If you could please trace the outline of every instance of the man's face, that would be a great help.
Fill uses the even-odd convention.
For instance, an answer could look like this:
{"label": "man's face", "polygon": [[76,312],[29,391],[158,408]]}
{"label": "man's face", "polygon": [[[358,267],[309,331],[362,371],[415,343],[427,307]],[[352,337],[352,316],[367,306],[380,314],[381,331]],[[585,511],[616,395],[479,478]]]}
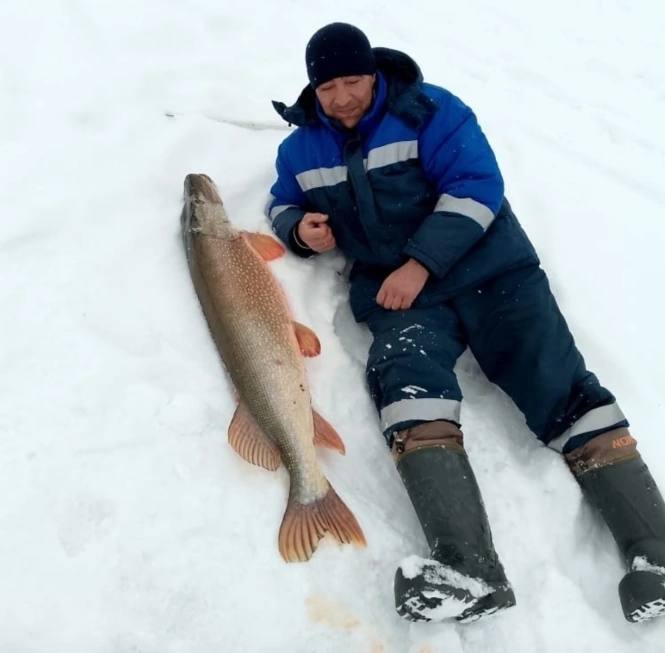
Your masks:
{"label": "man's face", "polygon": [[337,120],[347,128],[351,129],[356,126],[372,103],[375,75],[356,75],[335,78],[318,86],[315,92],[323,110],[327,116]]}

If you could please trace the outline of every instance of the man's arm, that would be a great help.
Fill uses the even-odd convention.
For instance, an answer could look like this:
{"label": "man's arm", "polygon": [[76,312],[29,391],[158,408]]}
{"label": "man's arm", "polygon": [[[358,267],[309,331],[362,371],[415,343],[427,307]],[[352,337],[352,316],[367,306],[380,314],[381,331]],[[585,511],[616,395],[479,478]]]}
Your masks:
{"label": "man's arm", "polygon": [[271,223],[272,230],[294,253],[302,257],[310,257],[316,252],[297,236],[297,227],[305,215],[306,198],[289,166],[283,143],[279,148],[276,162],[277,178],[271,189],[271,197],[266,209],[266,214]]}
{"label": "man's arm", "polygon": [[419,155],[426,175],[436,186],[439,198],[432,214],[426,218],[403,250],[406,255],[419,261],[436,277],[443,278],[448,271],[484,234],[494,219],[502,203],[504,190],[503,181],[493,152],[472,111],[457,98],[451,95],[443,101],[442,105],[422,132],[419,139]]}

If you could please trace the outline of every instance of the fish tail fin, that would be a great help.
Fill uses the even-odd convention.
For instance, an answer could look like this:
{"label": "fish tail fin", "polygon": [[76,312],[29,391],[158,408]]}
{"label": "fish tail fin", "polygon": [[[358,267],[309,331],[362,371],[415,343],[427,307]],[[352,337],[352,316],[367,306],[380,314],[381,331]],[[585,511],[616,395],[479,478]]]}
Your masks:
{"label": "fish tail fin", "polygon": [[290,498],[279,532],[279,551],[286,562],[306,561],[310,559],[324,535],[328,531],[340,544],[351,543],[364,548],[366,542],[363,532],[354,515],[339,497],[330,485],[325,496],[308,504],[302,504]]}

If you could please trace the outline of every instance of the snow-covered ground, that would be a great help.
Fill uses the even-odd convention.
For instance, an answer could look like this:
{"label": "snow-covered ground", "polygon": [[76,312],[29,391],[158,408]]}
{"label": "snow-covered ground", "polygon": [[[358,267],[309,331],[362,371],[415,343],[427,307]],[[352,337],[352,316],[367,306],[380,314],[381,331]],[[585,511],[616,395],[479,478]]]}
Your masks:
{"label": "snow-covered ground", "polygon": [[235,403],[194,294],[178,233],[183,181],[188,172],[206,172],[216,180],[233,219],[242,228],[269,231],[262,212],[278,143],[288,132],[270,106],[270,99],[294,100],[304,83],[303,48],[312,31],[333,19],[354,22],[377,44],[402,49],[418,60],[428,80],[448,87],[474,108],[498,156],[513,207],[538,248],[552,284],[589,365],[617,395],[656,479],[665,488],[664,338],[665,86],[665,8],[655,0],[562,0],[556,3],[428,0],[418,3],[300,0],[213,1],[35,0],[0,4],[0,333],[0,649],[4,653],[211,653],[215,652],[512,653],[656,653],[665,647],[665,620],[635,626],[624,622],[615,589],[623,568],[608,532],[586,504],[560,458],[536,443],[512,403],[486,380],[468,353],[457,365],[467,399],[462,413],[469,452],[484,494],[497,546],[517,593],[518,606],[498,617],[471,625],[410,625],[397,617],[392,606],[392,574],[401,557],[426,551],[423,537],[383,442],[364,384],[363,361],[369,337],[350,317],[339,255],[306,262],[289,256],[273,264],[299,320],[315,328],[324,352],[306,365],[316,406],[335,426],[347,444],[347,457],[323,451],[320,464],[363,526],[369,546],[363,551],[323,543],[310,563],[286,565],[277,554],[276,537],[286,500],[287,476],[251,467],[230,450],[225,434]]}

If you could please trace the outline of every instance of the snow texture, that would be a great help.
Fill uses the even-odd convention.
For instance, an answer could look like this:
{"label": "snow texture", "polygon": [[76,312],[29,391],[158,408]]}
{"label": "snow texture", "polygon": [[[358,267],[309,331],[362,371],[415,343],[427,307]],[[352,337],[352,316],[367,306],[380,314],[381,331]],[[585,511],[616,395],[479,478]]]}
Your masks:
{"label": "snow texture", "polygon": [[462,613],[466,608],[470,607],[471,601],[466,602],[457,598],[434,591],[426,591],[421,594],[427,600],[437,600],[438,604],[434,607],[425,606],[419,597],[413,597],[404,602],[410,614],[417,614],[424,620],[435,621],[437,622],[453,618]]}
{"label": "snow texture", "polygon": [[631,569],[634,571],[646,571],[662,575],[665,584],[665,568],[654,564],[650,563],[646,557],[642,556],[636,556],[632,562]]}
{"label": "snow texture", "polygon": [[427,392],[426,389],[419,386],[412,385],[408,385],[401,389],[402,392],[409,395],[413,398],[419,392]]}
{"label": "snow texture", "polygon": [[446,86],[473,107],[497,155],[513,208],[538,249],[556,295],[589,366],[617,396],[655,479],[665,488],[664,400],[665,316],[662,284],[665,277],[665,133],[665,4],[651,0],[563,0],[555,3],[427,0],[411,6],[366,0],[223,3],[219,0],[0,2],[0,203],[6,211],[0,225],[0,533],[0,652],[12,653],[199,653],[255,651],[265,653],[550,653],[570,652],[655,653],[663,650],[665,619],[632,626],[623,619],[616,590],[624,568],[608,530],[587,504],[559,456],[537,444],[511,400],[488,382],[468,352],[458,362],[467,448],[484,496],[495,542],[519,602],[515,608],[473,624],[408,624],[393,611],[392,580],[399,561],[410,554],[427,555],[426,543],[388,452],[363,378],[369,333],[353,322],[346,299],[345,262],[337,252],[307,262],[290,255],[270,265],[285,287],[296,319],[315,329],[323,345],[322,355],[306,363],[315,406],[339,430],[348,453],[319,452],[323,471],[364,528],[369,547],[362,551],[323,542],[309,564],[284,564],[276,540],[288,493],[286,471],[270,473],[241,461],[225,440],[235,404],[190,281],[178,227],[185,174],[204,171],[217,182],[232,220],[242,229],[270,231],[262,213],[274,172],[275,149],[290,130],[273,111],[269,100],[294,101],[306,81],[302,51],[309,36],[327,21],[345,20],[363,27],[374,44],[405,50],[419,62],[428,80]]}

